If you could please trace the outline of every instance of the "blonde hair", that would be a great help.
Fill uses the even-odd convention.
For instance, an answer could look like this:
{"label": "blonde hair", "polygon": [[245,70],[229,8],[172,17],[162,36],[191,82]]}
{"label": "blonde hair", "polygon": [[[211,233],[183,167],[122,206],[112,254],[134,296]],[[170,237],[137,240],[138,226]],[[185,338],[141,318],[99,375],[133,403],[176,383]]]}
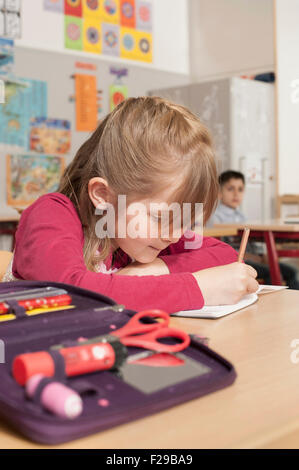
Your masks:
{"label": "blonde hair", "polygon": [[[216,203],[218,192],[217,174],[211,138],[207,129],[198,118],[186,108],[158,97],[141,97],[128,99],[116,107],[99,125],[93,134],[81,147],[73,160],[64,172],[58,191],[67,196],[75,205],[83,226],[85,243],[84,248],[84,259],[88,269],[95,270],[96,263],[106,258],[111,248],[111,239],[98,239],[95,232],[96,219],[94,206],[89,197],[88,190],[88,183],[90,179],[97,176],[106,179],[109,185],[116,195],[122,194],[133,200],[141,196],[148,198],[167,188],[170,181],[178,179],[183,181],[173,194],[173,202],[203,202],[204,222],[210,217]],[[96,254],[98,249],[100,254]]]}

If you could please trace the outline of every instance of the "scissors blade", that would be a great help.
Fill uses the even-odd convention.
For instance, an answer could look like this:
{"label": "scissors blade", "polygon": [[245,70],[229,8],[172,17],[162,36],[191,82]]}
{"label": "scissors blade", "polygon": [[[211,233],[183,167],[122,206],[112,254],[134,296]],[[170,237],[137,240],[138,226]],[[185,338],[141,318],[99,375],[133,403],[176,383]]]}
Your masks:
{"label": "scissors blade", "polygon": [[146,358],[155,354],[157,353],[153,351],[142,351],[142,352],[129,356],[127,360],[127,363],[132,363],[139,360]]}
{"label": "scissors blade", "polygon": [[180,359],[180,354],[168,353],[158,353],[154,351],[147,351],[139,353],[129,356],[126,362],[122,367],[122,368],[128,365],[140,365],[154,367],[167,367],[180,366],[184,364],[184,360]]}

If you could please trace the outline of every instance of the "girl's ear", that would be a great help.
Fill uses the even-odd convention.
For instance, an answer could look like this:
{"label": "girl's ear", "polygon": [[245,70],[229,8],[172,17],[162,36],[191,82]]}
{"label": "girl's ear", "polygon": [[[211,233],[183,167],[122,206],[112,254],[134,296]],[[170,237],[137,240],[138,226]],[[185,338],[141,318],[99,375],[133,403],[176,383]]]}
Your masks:
{"label": "girl's ear", "polygon": [[106,210],[107,205],[110,201],[110,192],[108,183],[105,179],[98,177],[94,177],[89,180],[88,187],[88,192],[90,199],[95,207]]}

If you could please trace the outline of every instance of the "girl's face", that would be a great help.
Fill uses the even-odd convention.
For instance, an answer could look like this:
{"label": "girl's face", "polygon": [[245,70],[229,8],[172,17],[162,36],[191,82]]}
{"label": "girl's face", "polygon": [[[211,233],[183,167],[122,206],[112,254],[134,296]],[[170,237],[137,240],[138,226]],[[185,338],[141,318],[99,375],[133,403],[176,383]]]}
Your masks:
{"label": "girl's face", "polygon": [[[119,217],[116,222],[116,229],[115,246],[119,247],[132,258],[141,263],[151,263],[159,254],[163,250],[173,243],[176,243],[181,237],[184,231],[176,216],[179,213],[171,210],[171,205],[166,203],[173,189],[171,187],[171,191],[167,190],[152,199],[143,199],[133,203],[126,208],[126,237],[120,236]],[[182,210],[179,210],[180,215]]]}
{"label": "girl's face", "polygon": [[[145,198],[130,203],[128,199],[125,195],[116,196],[109,188],[107,181],[98,177],[90,179],[88,188],[89,196],[93,204],[96,208],[109,211],[112,207],[107,223],[109,227],[104,236],[110,233],[113,249],[120,248],[133,259],[141,263],[151,263],[159,254],[163,250],[173,243],[176,243],[187,229],[189,225],[188,220],[184,221],[181,206],[177,203],[166,203],[171,200],[173,192],[181,181],[169,181],[168,188],[152,198]],[[100,239],[102,232],[100,229],[97,234]]]}

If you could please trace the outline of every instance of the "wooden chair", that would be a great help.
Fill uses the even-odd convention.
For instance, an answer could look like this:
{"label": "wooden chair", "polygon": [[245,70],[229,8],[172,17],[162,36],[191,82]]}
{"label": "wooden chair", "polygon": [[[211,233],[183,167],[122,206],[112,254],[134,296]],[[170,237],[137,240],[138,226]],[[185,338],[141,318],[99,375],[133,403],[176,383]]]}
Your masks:
{"label": "wooden chair", "polygon": [[0,282],[1,282],[4,275],[8,266],[9,262],[10,262],[13,255],[13,253],[8,251],[0,251]]}
{"label": "wooden chair", "polygon": [[[277,214],[278,218],[281,218],[282,216],[282,206],[285,205],[297,205],[299,211],[299,195],[291,194],[286,194],[277,197]],[[293,215],[286,215],[286,217],[290,216],[291,217]],[[294,214],[293,217],[295,216]]]}

